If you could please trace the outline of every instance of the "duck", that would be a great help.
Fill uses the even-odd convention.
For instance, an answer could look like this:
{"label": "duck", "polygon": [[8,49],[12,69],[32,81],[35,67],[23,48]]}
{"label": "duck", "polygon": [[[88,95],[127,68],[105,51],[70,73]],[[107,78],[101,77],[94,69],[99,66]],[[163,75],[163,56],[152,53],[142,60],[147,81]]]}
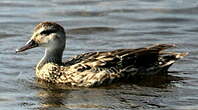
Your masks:
{"label": "duck", "polygon": [[37,65],[35,70],[36,78],[43,80],[50,83],[66,84],[67,85],[79,87],[95,87],[113,83],[117,81],[133,79],[133,77],[140,76],[149,76],[156,75],[167,74],[169,67],[178,60],[182,58],[188,54],[187,52],[181,53],[173,52],[169,52],[163,51],[170,48],[175,47],[175,44],[156,44],[144,47],[134,49],[132,48],[112,50],[110,51],[100,51],[84,53],[71,57],[64,61],[62,61],[63,53],[66,43],[66,35],[64,28],[60,24],[53,22],[41,22],[35,26],[32,36],[25,45],[20,48],[16,49],[16,52],[19,53],[33,48],[40,47],[45,47],[45,53],[44,55]]}

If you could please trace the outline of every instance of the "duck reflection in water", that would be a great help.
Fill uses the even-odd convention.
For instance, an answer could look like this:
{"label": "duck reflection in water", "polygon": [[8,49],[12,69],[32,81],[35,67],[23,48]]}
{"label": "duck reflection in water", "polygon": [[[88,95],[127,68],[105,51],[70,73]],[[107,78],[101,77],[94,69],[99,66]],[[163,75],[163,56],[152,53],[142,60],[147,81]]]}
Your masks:
{"label": "duck reflection in water", "polygon": [[[159,76],[155,75],[157,76],[147,77],[140,77],[134,80],[130,83],[128,82],[117,83],[110,85],[105,86],[98,88],[87,88],[82,90],[82,88],[74,88],[63,84],[63,85],[52,84],[42,80],[37,79],[36,81],[36,85],[40,88],[42,88],[42,90],[38,92],[37,96],[38,96],[40,100],[40,104],[38,108],[36,108],[40,110],[53,109],[58,109],[56,108],[63,109],[69,109],[73,108],[77,109],[84,108],[89,108],[106,109],[111,108],[111,106],[115,103],[114,100],[118,100],[122,101],[123,99],[123,95],[125,95],[125,93],[130,94],[130,98],[133,99],[137,96],[140,95],[147,96],[151,96],[154,94],[149,92],[148,92],[141,88],[147,87],[156,88],[158,88],[166,91],[167,87],[172,86],[172,82],[182,80],[182,78],[175,76],[167,75]],[[134,107],[142,106],[132,99],[130,103],[134,105]],[[108,102],[106,101],[110,100],[113,102]],[[126,88],[130,88],[130,92],[129,89],[125,90]],[[110,94],[115,94],[112,96],[108,94]],[[107,96],[108,100],[104,98]],[[100,103],[97,103],[99,99]],[[109,106],[108,103],[112,103]],[[93,101],[98,100],[95,102]]]}

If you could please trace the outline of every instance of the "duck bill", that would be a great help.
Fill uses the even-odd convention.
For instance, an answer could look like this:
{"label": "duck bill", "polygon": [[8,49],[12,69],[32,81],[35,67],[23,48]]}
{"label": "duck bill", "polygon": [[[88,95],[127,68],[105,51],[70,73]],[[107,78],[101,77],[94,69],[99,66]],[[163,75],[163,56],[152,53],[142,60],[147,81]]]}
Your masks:
{"label": "duck bill", "polygon": [[38,47],[38,43],[37,43],[33,40],[29,40],[24,46],[18,49],[16,49],[16,53],[22,52],[29,49],[33,48]]}

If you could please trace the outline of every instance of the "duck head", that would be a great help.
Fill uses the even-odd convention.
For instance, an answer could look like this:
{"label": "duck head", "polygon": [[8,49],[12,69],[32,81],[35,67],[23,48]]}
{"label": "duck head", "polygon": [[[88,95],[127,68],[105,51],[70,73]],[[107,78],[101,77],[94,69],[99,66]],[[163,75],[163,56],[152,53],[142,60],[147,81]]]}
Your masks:
{"label": "duck head", "polygon": [[58,24],[53,22],[43,22],[39,24],[34,28],[33,36],[32,34],[32,36],[28,42],[23,46],[21,48],[17,49],[16,50],[17,54],[19,52],[22,52],[29,49],[37,47],[43,47],[49,50],[64,50],[65,46],[65,40],[66,40],[64,28]]}

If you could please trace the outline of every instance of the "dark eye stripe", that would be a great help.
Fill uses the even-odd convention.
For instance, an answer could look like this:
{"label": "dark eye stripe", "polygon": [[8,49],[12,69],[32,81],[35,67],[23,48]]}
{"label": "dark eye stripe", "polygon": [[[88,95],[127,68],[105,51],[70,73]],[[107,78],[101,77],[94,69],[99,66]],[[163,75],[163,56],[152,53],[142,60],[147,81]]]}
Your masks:
{"label": "dark eye stripe", "polygon": [[39,34],[44,35],[48,35],[52,33],[55,33],[57,31],[53,30],[45,30],[43,31]]}

